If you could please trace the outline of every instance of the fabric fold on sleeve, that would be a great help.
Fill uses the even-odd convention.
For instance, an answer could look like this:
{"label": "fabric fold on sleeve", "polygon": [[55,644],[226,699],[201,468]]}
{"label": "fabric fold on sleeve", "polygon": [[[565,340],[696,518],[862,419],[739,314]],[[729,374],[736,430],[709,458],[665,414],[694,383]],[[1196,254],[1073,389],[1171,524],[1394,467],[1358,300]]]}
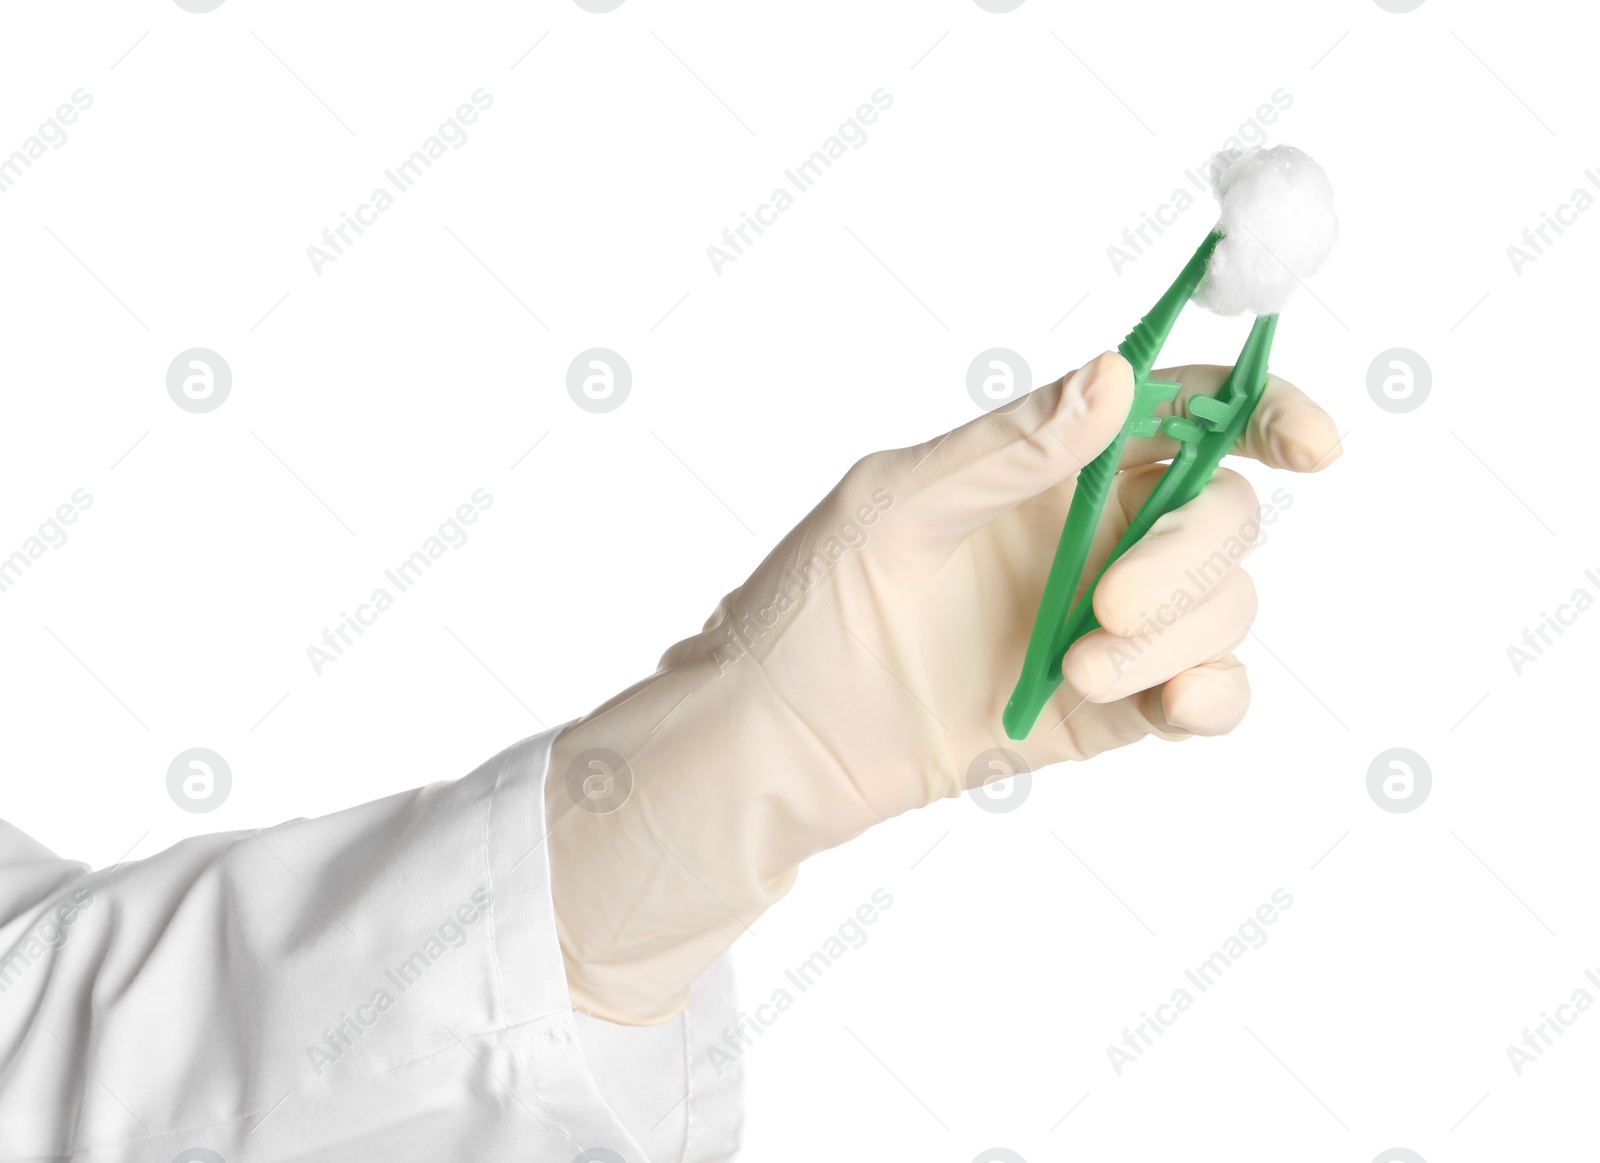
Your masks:
{"label": "fabric fold on sleeve", "polygon": [[[314,820],[295,820],[270,829],[192,837],[153,857],[95,872],[56,858],[8,825],[0,825],[0,1162],[70,1158],[167,1163],[182,1152],[209,1151],[227,1162],[398,1159],[704,1161],[731,1158],[737,1142],[737,1080],[698,1073],[690,1046],[703,1018],[714,1021],[735,1007],[725,966],[701,980],[671,1059],[685,1088],[679,1154],[646,1154],[635,1129],[655,1148],[659,1132],[621,1115],[596,1078],[616,1079],[608,1045],[583,1045],[568,996],[551,903],[542,789],[556,728],[509,748],[460,780],[426,786]],[[616,1052],[648,1061],[645,1047],[622,1038]]]}

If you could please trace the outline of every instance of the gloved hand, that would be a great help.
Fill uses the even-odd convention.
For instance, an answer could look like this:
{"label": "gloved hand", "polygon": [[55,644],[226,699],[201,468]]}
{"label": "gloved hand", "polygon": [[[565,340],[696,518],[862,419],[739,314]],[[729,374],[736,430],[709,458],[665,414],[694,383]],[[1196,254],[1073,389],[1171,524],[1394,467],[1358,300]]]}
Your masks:
{"label": "gloved hand", "polygon": [[[1254,587],[1237,562],[1256,540],[1259,506],[1246,479],[1223,468],[1194,502],[1166,516],[1105,574],[1094,599],[1101,627],[1075,644],[1064,661],[1065,682],[1023,743],[1006,739],[1000,714],[1014,684],[1078,471],[1110,442],[1124,421],[1132,393],[1132,370],[1118,354],[1106,353],[1071,375],[923,445],[864,457],[715,611],[700,633],[669,648],[657,671],[564,731],[555,743],[546,791],[554,903],[572,998],[604,1019],[637,1025],[667,1020],[684,1005],[691,982],[792,885],[800,862],[893,816],[983,783],[991,770],[972,762],[989,748],[1010,747],[1034,769],[1157,736],[1172,740],[1225,733],[1240,722],[1249,699],[1244,667],[1233,655],[1257,611]],[[1273,377],[1237,452],[1283,469],[1316,472],[1341,453],[1332,419],[1295,388]],[[1174,441],[1130,439],[1090,560],[1091,577],[1176,450]],[[1155,373],[1185,385],[1174,408],[1195,391],[1215,392],[1227,368],[1189,367]]]}

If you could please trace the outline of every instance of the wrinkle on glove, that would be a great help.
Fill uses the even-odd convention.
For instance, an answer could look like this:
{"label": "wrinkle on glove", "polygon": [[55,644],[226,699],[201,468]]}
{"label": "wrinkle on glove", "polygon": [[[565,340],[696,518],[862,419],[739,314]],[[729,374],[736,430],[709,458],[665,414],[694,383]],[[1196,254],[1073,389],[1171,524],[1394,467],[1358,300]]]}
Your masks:
{"label": "wrinkle on glove", "polygon": [[[664,1022],[682,1006],[690,982],[790,888],[800,862],[883,821],[990,779],[998,748],[1035,769],[1157,736],[1167,740],[1230,731],[1245,713],[1251,686],[1232,652],[1250,627],[1257,596],[1240,564],[1258,540],[1261,511],[1245,478],[1220,471],[1198,498],[1164,518],[1099,584],[1096,606],[1106,623],[1067,652],[1065,680],[1024,742],[1008,740],[1001,724],[1080,469],[1104,449],[1124,425],[1134,377],[1121,355],[1108,352],[1075,373],[928,443],[863,458],[714,612],[700,633],[669,648],[655,673],[562,732],[546,794],[557,922],[574,1000],[617,1022]],[[1238,451],[1290,469],[1318,469],[1338,456],[1338,438],[1327,414],[1274,375]],[[1129,441],[1089,558],[1092,575],[1128,526],[1177,444],[1156,436]],[[1183,368],[1159,374],[1183,384],[1169,414],[1197,392],[1215,392],[1227,368]]]}
{"label": "wrinkle on glove", "polygon": [[[656,673],[571,726],[557,740],[547,795],[557,925],[574,1000],[617,1022],[647,1024],[670,1018],[685,1001],[687,984],[789,890],[801,861],[896,816],[991,778],[990,751],[1003,747],[1035,769],[1156,736],[1175,740],[1229,730],[1243,715],[1249,687],[1233,651],[1255,613],[1255,592],[1238,564],[1254,544],[1259,508],[1247,482],[1226,470],[1108,575],[1096,602],[1117,620],[1076,644],[1067,656],[1065,681],[1024,742],[1006,738],[1000,716],[1018,672],[1078,472],[1121,431],[1132,396],[1132,370],[1117,353],[1105,353],[1074,374],[923,445],[866,456],[778,545],[745,583],[724,598],[700,632],[668,649]],[[1251,427],[1239,452],[1264,449],[1283,463],[1333,457],[1330,420],[1294,388],[1273,378],[1259,410],[1288,434]],[[1130,441],[1089,561],[1094,573],[1160,473],[1138,467],[1172,453],[1156,438]],[[1220,554],[1231,560],[1174,600],[1188,568]],[[1224,368],[1163,372],[1197,390],[1214,390]],[[1158,606],[1169,614],[1149,624],[1141,612]]]}

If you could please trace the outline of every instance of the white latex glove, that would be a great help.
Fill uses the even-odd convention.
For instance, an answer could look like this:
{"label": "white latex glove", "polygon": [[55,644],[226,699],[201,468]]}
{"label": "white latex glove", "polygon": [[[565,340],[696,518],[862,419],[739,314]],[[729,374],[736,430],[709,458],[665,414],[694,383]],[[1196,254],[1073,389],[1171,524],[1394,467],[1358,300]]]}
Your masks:
{"label": "white latex glove", "polygon": [[[1079,469],[1107,446],[1124,421],[1132,393],[1131,369],[1109,352],[1066,378],[923,445],[864,457],[716,610],[702,632],[668,649],[657,672],[570,727],[556,742],[546,791],[555,910],[574,1002],[611,1021],[646,1024],[667,1019],[684,1004],[690,983],[792,884],[799,863],[887,818],[983,783],[992,771],[973,761],[990,748],[1009,747],[1033,768],[1086,757],[1154,735],[1170,740],[1228,732],[1241,721],[1249,698],[1244,668],[1232,655],[1257,611],[1253,584],[1237,563],[1256,539],[1259,505],[1245,478],[1223,468],[1194,502],[1166,516],[1104,575],[1094,601],[1101,627],[1074,645],[1065,660],[1065,682],[1022,743],[1006,738],[1000,714],[1012,690]],[[1340,455],[1332,419],[1296,389],[1273,377],[1237,452],[1293,471],[1317,471]],[[1156,480],[1176,443],[1159,437],[1130,441],[1088,565],[1093,574]],[[1155,373],[1183,384],[1175,409],[1194,391],[1214,392],[1228,369],[1192,366]],[[1191,579],[1210,563],[1212,582],[1200,591]]]}

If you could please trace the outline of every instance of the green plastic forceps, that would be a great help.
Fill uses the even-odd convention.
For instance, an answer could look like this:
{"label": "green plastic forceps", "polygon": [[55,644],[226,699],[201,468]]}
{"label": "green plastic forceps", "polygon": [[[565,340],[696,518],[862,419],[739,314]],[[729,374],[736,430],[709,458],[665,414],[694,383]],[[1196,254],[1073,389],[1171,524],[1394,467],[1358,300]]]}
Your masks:
{"label": "green plastic forceps", "polygon": [[[1117,348],[1133,368],[1135,389],[1129,414],[1119,434],[1099,456],[1081,470],[1030,637],[1021,673],[1002,716],[1008,738],[1021,741],[1029,735],[1043,707],[1061,683],[1063,656],[1074,642],[1100,625],[1093,611],[1093,595],[1103,571],[1146,533],[1158,518],[1196,498],[1225,455],[1238,443],[1265,388],[1269,355],[1278,315],[1258,315],[1234,367],[1214,396],[1194,395],[1187,401],[1188,416],[1155,417],[1156,407],[1175,400],[1180,384],[1150,378],[1152,367],[1177,318],[1202,281],[1222,233],[1214,231],[1203,241],[1175,281]],[[1074,601],[1094,536],[1128,437],[1153,437],[1159,432],[1178,442],[1179,450],[1100,569]]]}

